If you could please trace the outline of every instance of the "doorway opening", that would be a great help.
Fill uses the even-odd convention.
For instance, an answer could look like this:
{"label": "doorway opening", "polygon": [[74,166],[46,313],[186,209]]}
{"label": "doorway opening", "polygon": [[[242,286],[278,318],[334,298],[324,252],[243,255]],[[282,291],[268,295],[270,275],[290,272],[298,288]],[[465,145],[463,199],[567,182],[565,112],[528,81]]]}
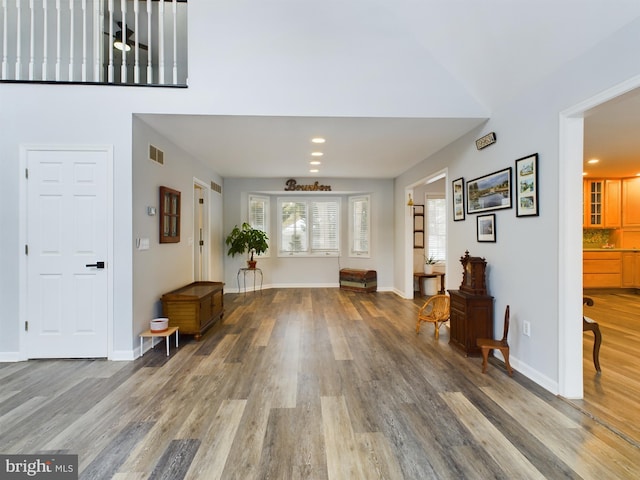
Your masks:
{"label": "doorway opening", "polygon": [[[439,254],[440,258],[434,267],[434,271],[444,273],[446,278],[447,263],[446,258],[447,233],[446,226],[447,221],[446,216],[448,201],[450,195],[447,185],[447,170],[443,169],[425,177],[410,185],[406,189],[405,199],[411,198],[412,205],[407,205],[406,230],[407,235],[406,252],[406,264],[407,279],[406,298],[415,298],[416,292],[432,292],[439,285],[434,278],[428,279],[420,278],[416,279],[415,273],[424,273],[426,259],[430,256],[429,251],[445,252]],[[431,284],[419,285],[415,283],[419,282],[431,282]],[[439,214],[438,219],[429,217],[430,212],[432,217]],[[430,200],[433,208],[427,209]],[[444,210],[436,207],[445,205]],[[438,227],[438,232],[429,230],[434,230]],[[440,218],[443,214],[446,218]]]}
{"label": "doorway opening", "polygon": [[193,275],[194,281],[205,281],[209,279],[209,252],[210,248],[209,243],[209,224],[208,220],[209,216],[209,209],[208,186],[204,183],[194,178],[193,213]]}
{"label": "doorway opening", "polygon": [[[559,267],[559,371],[558,394],[569,399],[583,399],[583,335],[581,322],[574,321],[582,316],[582,306],[583,288],[581,279],[582,267],[582,229],[583,191],[582,172],[584,157],[584,116],[589,110],[632,90],[640,87],[640,76],[636,76],[577,105],[560,113],[559,139]],[[577,276],[581,281],[576,281]]]}

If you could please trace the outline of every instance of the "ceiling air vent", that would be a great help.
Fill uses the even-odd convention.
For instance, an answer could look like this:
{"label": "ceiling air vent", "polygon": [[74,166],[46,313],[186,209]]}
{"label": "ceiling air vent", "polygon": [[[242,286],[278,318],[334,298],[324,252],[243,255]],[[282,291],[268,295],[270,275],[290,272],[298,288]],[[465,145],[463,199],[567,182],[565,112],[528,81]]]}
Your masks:
{"label": "ceiling air vent", "polygon": [[211,182],[211,189],[217,192],[217,193],[221,193],[222,191],[222,186],[212,181]]}
{"label": "ceiling air vent", "polygon": [[152,145],[149,145],[149,159],[161,165],[165,164],[164,163],[164,152],[156,147]]}

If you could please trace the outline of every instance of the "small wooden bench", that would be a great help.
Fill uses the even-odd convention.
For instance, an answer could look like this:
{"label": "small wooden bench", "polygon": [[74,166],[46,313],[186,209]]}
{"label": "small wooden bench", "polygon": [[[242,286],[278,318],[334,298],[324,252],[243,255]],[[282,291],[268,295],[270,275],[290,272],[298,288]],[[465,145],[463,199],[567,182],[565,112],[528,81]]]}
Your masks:
{"label": "small wooden bench", "polygon": [[178,348],[178,333],[179,327],[169,327],[168,329],[161,332],[157,332],[149,330],[144,331],[139,335],[140,339],[140,356],[144,355],[143,354],[143,342],[144,338],[151,338],[152,348],[154,348],[155,344],[155,337],[164,337],[166,344],[166,353],[169,357],[169,338],[175,331],[175,338],[176,348]]}

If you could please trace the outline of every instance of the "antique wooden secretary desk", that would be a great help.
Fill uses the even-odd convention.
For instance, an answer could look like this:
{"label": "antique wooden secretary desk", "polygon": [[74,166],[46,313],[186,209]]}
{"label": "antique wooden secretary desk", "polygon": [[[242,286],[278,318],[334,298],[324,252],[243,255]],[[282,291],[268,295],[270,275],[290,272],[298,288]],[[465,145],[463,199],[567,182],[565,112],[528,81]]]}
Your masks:
{"label": "antique wooden secretary desk", "polygon": [[487,294],[485,273],[486,267],[486,262],[484,258],[470,256],[467,250],[465,256],[460,259],[463,269],[463,279],[459,290],[448,290],[451,302],[450,307],[450,343],[459,349],[467,356],[478,356],[482,353],[476,344],[476,338],[493,338],[493,297]]}

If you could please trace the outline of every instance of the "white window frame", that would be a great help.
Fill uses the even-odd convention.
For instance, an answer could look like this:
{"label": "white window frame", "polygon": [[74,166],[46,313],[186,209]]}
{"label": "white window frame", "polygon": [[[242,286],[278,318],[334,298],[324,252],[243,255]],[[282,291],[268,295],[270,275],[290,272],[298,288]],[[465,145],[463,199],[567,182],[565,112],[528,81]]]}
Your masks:
{"label": "white window frame", "polygon": [[[248,223],[253,227],[264,231],[267,235],[269,239],[267,242],[270,247],[263,253],[256,256],[263,258],[270,257],[270,252],[271,238],[269,226],[270,224],[270,197],[251,194],[249,193],[247,203],[247,213]],[[258,224],[253,216],[251,207],[254,202],[258,202],[263,204],[264,220],[262,225]]]}
{"label": "white window frame", "polygon": [[[426,257],[435,256],[437,261],[442,263],[446,261],[447,245],[447,208],[445,195],[439,194],[428,194],[425,198],[425,227],[426,231],[425,238],[425,244],[424,248]],[[439,236],[443,236],[444,240],[443,247],[444,251],[441,259],[439,255],[434,255],[431,250],[430,239],[432,235],[431,230],[432,219],[430,217],[430,208],[429,204],[430,200],[442,200],[442,205],[441,212],[444,216],[444,220],[442,223],[444,230],[444,234]]]}
{"label": "white window frame", "polygon": [[[357,196],[352,196],[348,198],[349,202],[349,210],[348,214],[349,222],[348,226],[349,240],[349,257],[367,258],[371,258],[371,200],[370,195],[361,195]],[[362,221],[358,222],[356,218],[357,213],[355,208],[355,204],[360,202],[365,202],[367,206],[365,211],[366,218],[364,222],[366,225],[366,230],[364,233],[365,238],[363,239],[366,244],[366,249],[357,248],[358,239],[362,237],[362,231],[359,232],[356,230]]]}
{"label": "white window frame", "polygon": [[[341,237],[341,217],[342,199],[339,197],[324,197],[278,197],[277,201],[278,223],[277,253],[279,257],[336,257],[340,256]],[[313,250],[312,245],[312,232],[313,226],[312,209],[312,205],[317,202],[326,202],[328,201],[337,203],[336,210],[337,219],[336,222],[336,237],[337,250]],[[288,203],[293,202],[304,204],[307,221],[307,228],[305,233],[306,239],[306,248],[304,251],[294,252],[282,249],[283,234],[282,213],[283,203]]]}

